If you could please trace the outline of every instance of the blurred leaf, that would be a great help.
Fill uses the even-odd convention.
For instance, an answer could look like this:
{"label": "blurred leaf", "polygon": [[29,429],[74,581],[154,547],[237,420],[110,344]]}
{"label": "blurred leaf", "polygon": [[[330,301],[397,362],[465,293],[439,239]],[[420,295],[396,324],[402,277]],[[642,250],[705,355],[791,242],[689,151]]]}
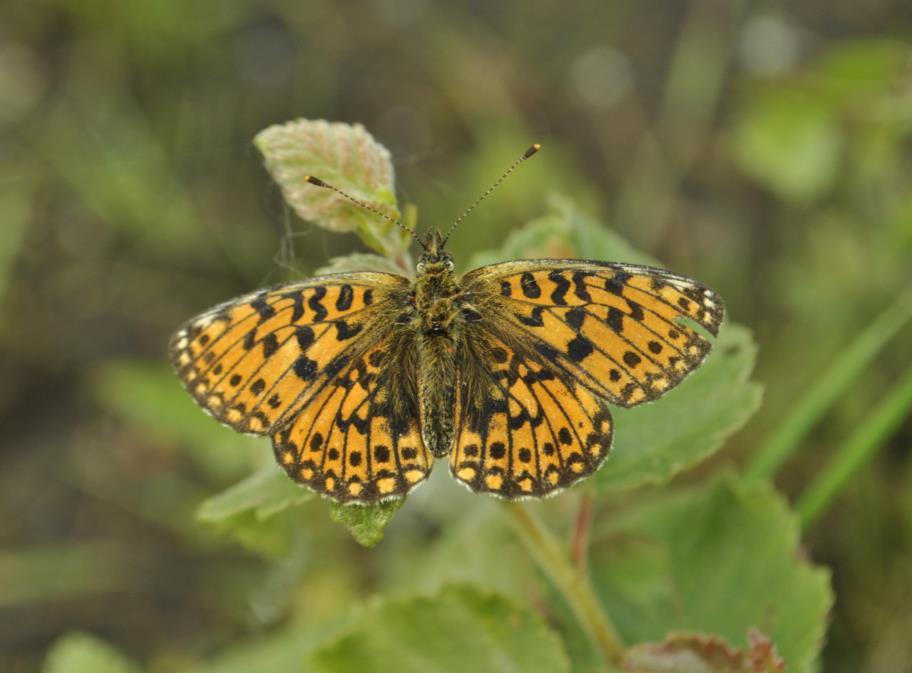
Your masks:
{"label": "blurred leaf", "polygon": [[730,476],[626,511],[615,511],[612,517],[602,519],[593,533],[592,578],[626,642],[661,641],[669,631],[692,631],[716,634],[743,647],[743,634],[753,627],[769,635],[793,673],[807,673],[822,644],[829,609],[833,600],[826,569],[812,567],[800,554],[798,520],[767,485],[742,483]]}
{"label": "blurred leaf", "polygon": [[912,368],[909,368],[886,396],[855,429],[836,453],[829,464],[818,474],[802,494],[796,508],[805,526],[813,522],[850,482],[855,473],[879,450],[883,448],[893,434],[909,419],[912,408]]}
{"label": "blurred leaf", "polygon": [[264,157],[267,168],[281,188],[286,201],[300,217],[334,232],[357,232],[366,245],[387,256],[394,256],[404,250],[409,240],[408,235],[391,223],[355,205],[332,190],[312,185],[305,181],[306,176],[315,176],[396,220],[400,217],[396,205],[393,168],[389,151],[375,140],[360,124],[352,125],[301,119],[272,127],[259,132],[254,141]]}
{"label": "blurred leaf", "polygon": [[301,622],[289,624],[276,633],[239,642],[235,641],[224,651],[191,669],[192,673],[288,673],[292,671],[302,671],[302,663],[308,655],[318,647],[339,636],[342,630],[351,623],[355,613],[348,611],[343,611],[334,617],[313,622]]}
{"label": "blurred leaf", "polygon": [[840,345],[837,355],[827,363],[825,370],[819,373],[812,384],[791,406],[788,412],[770,432],[759,448],[747,472],[750,477],[756,479],[770,479],[779,467],[797,450],[801,442],[829,408],[852,388],[874,359],[884,348],[912,319],[912,290],[906,290],[874,319],[868,322],[865,329],[848,345]]}
{"label": "blurred leaf", "polygon": [[749,331],[741,326],[725,323],[705,363],[677,388],[665,395],[659,402],[629,409],[613,408],[616,432],[615,445],[605,464],[594,477],[599,490],[625,488],[666,481],[678,473],[696,464],[719,449],[727,437],[743,426],[759,407],[762,395],[762,386],[749,380],[755,362],[756,348]]}
{"label": "blurred leaf", "polygon": [[312,498],[314,493],[296,484],[276,462],[271,460],[264,463],[260,469],[238,483],[203,502],[197,513],[198,518],[203,521],[212,523],[222,521],[244,512],[252,511],[255,517],[260,520],[265,519],[287,508],[304,502]]}
{"label": "blurred leaf", "polygon": [[271,558],[285,557],[291,547],[292,539],[303,525],[299,506],[314,498],[314,493],[295,483],[275,461],[268,460],[262,467],[243,480],[202,503],[197,512],[197,519],[215,525],[252,551]]}
{"label": "blurred leaf", "polygon": [[78,632],[71,632],[58,639],[49,651],[43,667],[43,673],[138,673],[141,669],[116,649],[104,641],[92,635]]}
{"label": "blurred leaf", "polygon": [[900,77],[910,69],[908,45],[891,38],[878,37],[852,40],[837,44],[826,52],[814,68],[814,84],[835,100],[870,101],[870,96],[881,97],[889,93]]}
{"label": "blurred leaf", "polygon": [[573,201],[567,197],[559,194],[552,194],[548,199],[549,213],[529,222],[522,228],[510,234],[500,248],[476,253],[469,259],[468,269],[504,261],[528,258],[583,258],[655,265],[655,260],[631,247],[626,241],[609,228],[577,209]]}
{"label": "blurred leaf", "polygon": [[318,268],[313,275],[366,271],[376,271],[404,275],[404,271],[388,258],[374,254],[353,253],[345,256],[334,257],[325,265]]}
{"label": "blurred leaf", "polygon": [[741,650],[734,648],[718,637],[699,634],[671,634],[661,643],[638,644],[625,652],[623,666],[624,673],[786,673],[785,662],[777,655],[773,643],[759,632],[752,631],[748,633],[749,650]]}
{"label": "blurred leaf", "polygon": [[82,541],[37,547],[4,549],[0,554],[0,608],[12,608],[73,598],[90,594],[103,594],[122,588],[129,580],[131,567],[135,568],[138,561],[123,548],[113,543]]}
{"label": "blurred leaf", "polygon": [[824,101],[805,92],[783,88],[777,88],[750,102],[738,118],[731,137],[733,157],[743,171],[777,194],[783,200],[802,205],[812,203],[831,188],[838,171],[843,139],[832,109]]}
{"label": "blurred leaf", "polygon": [[3,299],[8,281],[17,255],[24,240],[26,228],[31,216],[31,207],[32,190],[28,189],[7,190],[0,202],[0,221],[3,225],[0,229],[0,300]]}
{"label": "blurred leaf", "polygon": [[254,442],[217,424],[198,407],[183,389],[177,376],[167,366],[150,363],[112,360],[100,363],[92,373],[91,392],[98,403],[136,426],[149,436],[191,449],[190,455],[208,474],[217,479],[234,479],[248,469]]}
{"label": "blurred leaf", "polygon": [[345,637],[317,651],[305,667],[308,672],[321,673],[380,673],[394,670],[398,673],[462,673],[466,671],[505,671],[547,673],[569,671],[569,665],[566,654],[558,637],[534,612],[513,605],[500,596],[481,593],[470,586],[449,586],[434,597],[418,597],[402,600],[382,602],[364,615]]}
{"label": "blurred leaf", "polygon": [[404,504],[405,499],[398,499],[371,506],[366,506],[351,504],[330,503],[330,514],[333,521],[346,527],[357,542],[365,547],[373,547],[382,540],[384,529],[388,526],[397,510]]}

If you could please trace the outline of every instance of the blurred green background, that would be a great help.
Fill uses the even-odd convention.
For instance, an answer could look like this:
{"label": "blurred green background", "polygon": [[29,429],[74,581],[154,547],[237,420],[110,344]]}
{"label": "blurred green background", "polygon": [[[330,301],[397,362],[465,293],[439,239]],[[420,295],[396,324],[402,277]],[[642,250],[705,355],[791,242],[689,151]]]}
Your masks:
{"label": "blurred green background", "polygon": [[[458,261],[501,243],[510,231],[545,212],[548,192],[563,192],[640,249],[719,290],[733,319],[752,328],[760,348],[756,376],[765,385],[764,407],[726,449],[723,459],[774,479],[787,498],[797,502],[843,446],[852,455],[835,496],[806,518],[805,554],[832,569],[836,599],[822,661],[824,671],[912,671],[912,423],[909,419],[912,330],[908,324],[912,271],[912,8],[907,0],[764,2],[706,0],[635,2],[356,0],[181,2],[174,0],[5,0],[0,12],[0,671],[37,671],[53,641],[73,629],[101,635],[152,671],[233,670],[220,653],[231,652],[235,663],[282,638],[298,647],[343,604],[413,588],[415,554],[466,522],[467,500],[434,483],[404,509],[379,548],[363,551],[312,502],[290,516],[249,523],[247,548],[193,517],[200,503],[272,456],[262,443],[224,430],[198,412],[164,364],[167,339],[178,323],[219,301],[321,266],[328,257],[362,249],[356,237],[328,233],[293,218],[250,141],[263,127],[299,117],[361,123],[393,153],[401,202],[417,204],[420,224],[445,226],[533,140],[546,149],[467,220],[451,244]],[[490,506],[472,504],[473,522]],[[551,500],[557,516],[570,505]]]}

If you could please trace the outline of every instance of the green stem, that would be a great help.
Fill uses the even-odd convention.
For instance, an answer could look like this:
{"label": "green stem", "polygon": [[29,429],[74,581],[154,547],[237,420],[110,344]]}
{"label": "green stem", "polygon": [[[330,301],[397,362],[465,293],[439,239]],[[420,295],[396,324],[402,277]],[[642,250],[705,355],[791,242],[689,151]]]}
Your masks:
{"label": "green stem", "polygon": [[746,474],[750,480],[769,479],[796,450],[799,444],[817,421],[848,389],[865,368],[882,349],[912,318],[912,292],[906,292],[873,321],[869,326],[815,382],[798,401],[787,416],[779,423],[778,428],[760,447]]}
{"label": "green stem", "polygon": [[536,562],[568,603],[582,629],[610,668],[618,668],[623,652],[623,644],[612,622],[599,603],[588,578],[578,572],[562,545],[538,518],[525,506],[517,502],[506,505],[519,532],[520,539],[533,556]]}
{"label": "green stem", "polygon": [[845,486],[853,475],[883,444],[907,417],[912,406],[912,369],[909,369],[891,391],[888,396],[857,428],[827,467],[803,493],[796,508],[805,528],[818,517]]}

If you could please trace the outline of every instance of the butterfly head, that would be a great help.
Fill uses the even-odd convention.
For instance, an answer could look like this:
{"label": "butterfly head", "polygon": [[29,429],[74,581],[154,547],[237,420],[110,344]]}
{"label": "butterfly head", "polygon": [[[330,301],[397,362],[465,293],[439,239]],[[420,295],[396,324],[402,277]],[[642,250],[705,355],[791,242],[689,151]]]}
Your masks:
{"label": "butterfly head", "polygon": [[435,275],[446,273],[451,273],[454,269],[454,264],[452,256],[448,252],[444,251],[445,240],[439,231],[435,229],[431,229],[427,234],[422,244],[424,251],[419,260],[417,266],[418,273],[422,273]]}

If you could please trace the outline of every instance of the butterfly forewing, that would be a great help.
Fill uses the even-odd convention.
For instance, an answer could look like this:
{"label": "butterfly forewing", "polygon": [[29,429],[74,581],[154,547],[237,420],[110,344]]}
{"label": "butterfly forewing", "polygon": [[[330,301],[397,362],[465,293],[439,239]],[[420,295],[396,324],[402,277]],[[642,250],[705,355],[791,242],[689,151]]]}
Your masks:
{"label": "butterfly forewing", "polygon": [[237,430],[258,434],[269,434],[285,423],[329,381],[349,368],[353,359],[381,336],[378,329],[389,306],[409,284],[405,278],[385,273],[360,273],[330,276],[275,287],[222,304],[192,319],[175,333],[170,343],[170,357],[185,385],[199,404],[217,419]]}
{"label": "butterfly forewing", "polygon": [[520,328],[526,343],[562,374],[577,381],[612,403],[628,407],[657,398],[673,387],[701,363],[711,345],[689,321],[716,335],[723,317],[722,301],[716,293],[696,281],[651,267],[573,260],[530,260],[492,265],[472,271],[463,278],[463,292],[485,321],[502,329]]}

